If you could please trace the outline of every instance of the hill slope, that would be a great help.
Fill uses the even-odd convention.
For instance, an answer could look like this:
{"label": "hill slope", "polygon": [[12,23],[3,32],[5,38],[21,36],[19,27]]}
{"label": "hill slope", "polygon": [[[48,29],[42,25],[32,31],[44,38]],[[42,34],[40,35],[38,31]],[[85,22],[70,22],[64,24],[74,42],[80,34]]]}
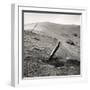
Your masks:
{"label": "hill slope", "polygon": [[[73,75],[80,74],[80,67],[77,61],[80,61],[80,43],[79,45],[80,39],[80,26],[72,25],[61,25],[48,22],[42,22],[44,23],[33,24],[25,25],[24,36],[24,75],[25,77],[42,76],[60,75]],[[45,60],[47,61],[50,56],[50,54],[55,47],[58,40],[61,42],[60,48],[57,51],[54,57],[53,56],[54,60],[52,62],[48,63],[44,62]],[[68,61],[67,57],[68,59],[69,57],[69,63]],[[58,62],[58,67],[56,67]],[[61,66],[61,62],[62,64],[62,69]],[[61,68],[58,68],[59,67]]]}
{"label": "hill slope", "polygon": [[[33,31],[33,32],[41,35],[48,36],[54,38],[55,38],[60,41],[61,41],[63,46],[64,46],[64,48],[68,50],[72,55],[73,56],[77,57],[79,60],[80,55],[79,52],[80,54],[80,26],[76,25],[65,25],[57,24],[48,22],[44,22],[42,23],[35,23],[27,25],[25,25],[25,30]],[[59,52],[62,51],[61,49]],[[36,26],[36,27],[33,26],[37,25]],[[46,40],[45,42],[47,42]]]}

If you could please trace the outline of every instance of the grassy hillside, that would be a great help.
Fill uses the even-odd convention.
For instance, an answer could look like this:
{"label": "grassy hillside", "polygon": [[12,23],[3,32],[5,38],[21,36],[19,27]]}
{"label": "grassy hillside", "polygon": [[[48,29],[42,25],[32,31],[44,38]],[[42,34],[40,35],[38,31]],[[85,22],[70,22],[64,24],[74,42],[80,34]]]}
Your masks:
{"label": "grassy hillside", "polygon": [[[65,75],[76,75],[80,74],[80,41],[80,27],[75,25],[62,25],[46,22],[42,23],[38,23],[36,27],[34,28],[33,28],[35,24],[26,25],[24,29],[25,29],[24,32],[24,77],[31,77],[44,76],[48,76]],[[50,54],[55,47],[58,40],[61,42],[60,48],[58,49],[51,62],[47,62],[50,56]]]}

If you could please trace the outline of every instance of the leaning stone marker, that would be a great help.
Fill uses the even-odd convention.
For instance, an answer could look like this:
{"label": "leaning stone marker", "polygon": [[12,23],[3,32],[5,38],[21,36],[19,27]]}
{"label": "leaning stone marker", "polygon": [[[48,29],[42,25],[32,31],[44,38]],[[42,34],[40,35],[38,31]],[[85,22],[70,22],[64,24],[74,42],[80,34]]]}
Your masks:
{"label": "leaning stone marker", "polygon": [[60,40],[52,51],[48,60],[49,61],[51,61],[57,50],[59,49],[61,41],[60,43]]}

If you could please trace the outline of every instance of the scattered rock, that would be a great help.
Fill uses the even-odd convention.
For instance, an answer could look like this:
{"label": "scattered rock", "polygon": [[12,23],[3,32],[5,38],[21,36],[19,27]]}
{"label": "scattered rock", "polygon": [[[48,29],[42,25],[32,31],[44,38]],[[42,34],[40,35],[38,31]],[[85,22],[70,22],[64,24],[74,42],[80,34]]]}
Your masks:
{"label": "scattered rock", "polygon": [[75,46],[75,44],[72,40],[68,40],[67,42],[66,40],[66,43],[71,45]]}
{"label": "scattered rock", "polygon": [[78,36],[77,33],[74,33],[73,36],[77,37]]}

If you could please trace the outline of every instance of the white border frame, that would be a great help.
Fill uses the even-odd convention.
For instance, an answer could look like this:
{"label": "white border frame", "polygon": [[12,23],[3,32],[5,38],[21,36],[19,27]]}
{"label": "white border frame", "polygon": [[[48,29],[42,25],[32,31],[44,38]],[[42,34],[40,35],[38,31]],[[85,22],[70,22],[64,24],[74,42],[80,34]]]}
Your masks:
{"label": "white border frame", "polygon": [[[41,7],[36,7],[27,5],[19,4],[20,5],[16,4],[12,4],[11,11],[11,30],[12,28],[11,36],[12,40],[11,41],[12,46],[11,57],[11,84],[13,86],[25,86],[40,85],[44,85],[52,83],[52,84],[59,83],[59,84],[73,82],[83,82],[87,81],[87,60],[82,56],[84,56],[84,52],[83,47],[84,49],[84,43],[83,41],[84,37],[84,33],[86,29],[86,9],[84,8],[71,8],[65,7],[57,8]],[[29,81],[28,78],[22,79],[22,10],[26,10],[45,11],[62,12],[73,13],[82,13],[82,17],[81,32],[81,42],[80,40],[81,44],[81,75],[75,76],[77,75],[60,76],[40,77],[38,80],[38,77],[33,78],[29,78]],[[48,82],[47,84],[46,77],[48,80]],[[54,78],[55,79],[49,79],[50,78]],[[42,82],[41,79],[41,78],[43,78]],[[53,80],[55,81],[53,82],[52,80]]]}

